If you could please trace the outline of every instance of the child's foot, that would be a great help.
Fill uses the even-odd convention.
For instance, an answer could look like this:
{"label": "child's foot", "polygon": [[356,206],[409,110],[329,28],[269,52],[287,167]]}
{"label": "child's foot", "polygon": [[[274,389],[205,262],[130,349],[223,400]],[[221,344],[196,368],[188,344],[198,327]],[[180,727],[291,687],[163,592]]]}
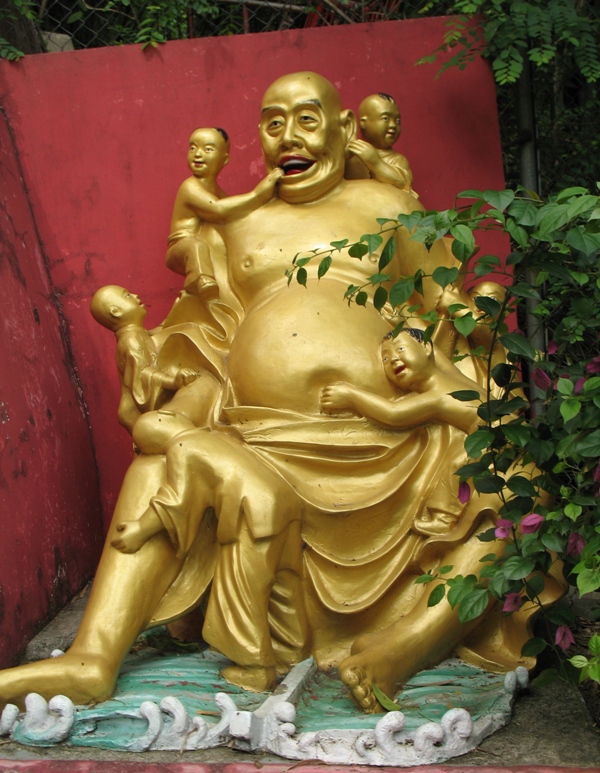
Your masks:
{"label": "child's foot", "polygon": [[203,300],[209,300],[218,296],[219,292],[219,288],[217,282],[213,277],[204,275],[199,277],[196,286],[196,295]]}
{"label": "child's foot", "polygon": [[130,554],[137,552],[151,535],[146,534],[146,531],[140,521],[132,521],[117,524],[116,529],[119,533],[118,537],[111,541],[111,545],[123,553]]}

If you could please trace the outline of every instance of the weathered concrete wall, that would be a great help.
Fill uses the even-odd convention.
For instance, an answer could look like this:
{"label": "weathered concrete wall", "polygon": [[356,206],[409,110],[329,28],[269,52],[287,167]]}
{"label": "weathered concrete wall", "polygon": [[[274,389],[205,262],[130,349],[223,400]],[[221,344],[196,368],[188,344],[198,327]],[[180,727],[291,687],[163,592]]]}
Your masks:
{"label": "weathered concrete wall", "polygon": [[92,573],[99,554],[101,517],[96,469],[89,428],[63,322],[44,264],[44,258],[5,115],[0,111],[0,296],[2,300],[0,320],[0,617],[0,667],[10,666],[44,619],[59,610]]}
{"label": "weathered concrete wall", "polygon": [[[144,53],[136,46],[31,56],[18,63],[0,62],[0,96],[11,128],[44,259],[37,241],[19,249],[19,268],[28,281],[25,287],[4,260],[2,270],[11,280],[3,290],[14,310],[2,318],[16,339],[8,368],[12,400],[21,399],[18,420],[14,402],[11,427],[29,430],[29,414],[48,446],[25,444],[29,469],[42,468],[48,484],[18,475],[4,515],[2,544],[12,568],[0,583],[17,597],[10,609],[16,608],[21,590],[41,565],[39,604],[32,602],[30,620],[39,615],[59,569],[53,565],[53,545],[58,547],[61,561],[70,562],[74,545],[87,567],[98,546],[97,512],[86,497],[94,487],[91,453],[65,360],[64,340],[68,339],[88,409],[99,475],[105,526],[110,518],[132,448],[126,434],[117,424],[118,385],[112,335],[92,321],[87,307],[94,290],[106,283],[120,283],[139,293],[149,307],[148,326],[162,321],[181,286],[180,278],[167,270],[163,263],[173,201],[178,185],[188,172],[185,162],[188,136],[196,126],[224,126],[232,136],[231,162],[219,180],[228,193],[244,192],[257,183],[264,171],[257,134],[261,96],[270,82],[284,73],[309,69],[322,73],[339,87],[345,105],[356,110],[363,97],[380,90],[394,95],[403,113],[403,134],[396,147],[410,159],[417,189],[426,207],[451,207],[456,193],[467,188],[502,188],[503,181],[493,79],[487,65],[479,60],[462,72],[453,69],[436,80],[437,65],[414,67],[414,62],[440,45],[446,22],[443,18],[173,42]],[[27,529],[30,557],[26,566],[12,529]],[[9,477],[20,468],[8,451],[2,456]],[[50,297],[60,302],[65,323],[62,329]],[[86,572],[69,568],[69,588]],[[32,385],[24,388],[22,371],[31,368]],[[29,409],[30,394],[35,394],[36,414]],[[38,326],[33,317],[34,304],[43,322]],[[52,331],[56,339],[52,345],[43,337]],[[47,405],[55,419],[44,418]],[[82,496],[80,511],[72,503]],[[55,315],[51,324],[43,314]]]}

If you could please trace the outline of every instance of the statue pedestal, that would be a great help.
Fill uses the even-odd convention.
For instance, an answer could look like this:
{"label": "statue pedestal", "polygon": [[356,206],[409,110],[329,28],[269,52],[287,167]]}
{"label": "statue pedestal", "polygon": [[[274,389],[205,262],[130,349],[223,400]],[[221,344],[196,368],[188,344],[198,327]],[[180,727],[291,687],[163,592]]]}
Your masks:
{"label": "statue pedestal", "polygon": [[272,694],[248,693],[223,681],[218,673],[227,662],[215,653],[172,654],[160,655],[155,649],[128,656],[113,699],[92,707],[76,707],[63,696],[57,696],[48,703],[34,693],[27,698],[27,712],[20,716],[15,707],[7,706],[0,722],[0,734],[9,735],[14,741],[31,746],[51,746],[55,743],[136,752],[151,750],[194,750],[227,745],[246,752],[270,752],[292,760],[317,759],[327,763],[408,766],[437,763],[473,750],[487,736],[508,722],[516,691],[528,684],[525,668],[505,675],[492,674],[451,659],[412,678],[398,700],[400,710],[378,715],[364,715],[355,707],[335,673],[319,672],[312,658],[297,665]]}

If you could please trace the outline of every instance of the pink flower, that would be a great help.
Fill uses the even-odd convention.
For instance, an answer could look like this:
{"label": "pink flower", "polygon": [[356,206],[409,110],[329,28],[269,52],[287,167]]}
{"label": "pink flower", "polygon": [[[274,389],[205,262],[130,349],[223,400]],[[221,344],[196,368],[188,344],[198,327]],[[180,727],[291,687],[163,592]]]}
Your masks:
{"label": "pink flower", "polygon": [[518,593],[508,593],[505,598],[502,610],[504,612],[511,613],[519,610],[523,602],[522,596]]}
{"label": "pink flower", "polygon": [[595,468],[593,474],[593,479],[595,483],[600,483],[600,461],[597,466]]}
{"label": "pink flower", "polygon": [[576,533],[572,533],[569,537],[565,553],[573,558],[578,558],[583,550],[586,543],[584,538],[580,534]]}
{"label": "pink flower", "polygon": [[510,520],[499,518],[496,522],[495,537],[499,539],[503,539],[509,537],[512,532],[512,528],[513,524]]}
{"label": "pink flower", "polygon": [[558,349],[558,345],[553,339],[548,345],[547,349],[547,353],[548,355],[552,355],[556,353]]}
{"label": "pink flower", "polygon": [[581,393],[582,390],[584,385],[588,378],[582,377],[576,381],[574,389],[574,392],[576,395]]}
{"label": "pink flower", "polygon": [[540,515],[536,513],[531,514],[526,516],[521,520],[521,533],[526,534],[535,533],[540,527],[544,520],[544,516]]}
{"label": "pink flower", "polygon": [[531,378],[535,385],[542,390],[546,390],[552,387],[552,381],[546,372],[539,368],[534,368],[531,373]]}
{"label": "pink flower", "polygon": [[458,498],[461,504],[464,504],[469,501],[471,494],[471,490],[469,485],[466,481],[462,481],[459,485],[458,492]]}
{"label": "pink flower", "polygon": [[600,357],[596,356],[589,361],[586,366],[586,371],[591,374],[596,374],[600,373]]}
{"label": "pink flower", "polygon": [[575,642],[574,637],[569,627],[565,625],[562,625],[557,628],[555,638],[555,644],[560,647],[564,650],[566,650]]}

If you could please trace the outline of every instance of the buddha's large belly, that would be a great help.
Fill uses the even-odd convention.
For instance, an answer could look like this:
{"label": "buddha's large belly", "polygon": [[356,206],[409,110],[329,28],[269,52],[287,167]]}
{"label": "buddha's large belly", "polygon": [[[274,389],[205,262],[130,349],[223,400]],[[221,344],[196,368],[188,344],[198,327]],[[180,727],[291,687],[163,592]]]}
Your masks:
{"label": "buddha's large belly", "polygon": [[345,284],[325,279],[306,288],[296,285],[279,289],[268,300],[250,309],[236,334],[229,353],[228,372],[238,405],[252,405],[318,413],[320,391],[327,384],[344,381],[389,398],[396,392],[385,376],[381,362],[380,343],[390,327],[373,307],[350,307],[343,299]]}

